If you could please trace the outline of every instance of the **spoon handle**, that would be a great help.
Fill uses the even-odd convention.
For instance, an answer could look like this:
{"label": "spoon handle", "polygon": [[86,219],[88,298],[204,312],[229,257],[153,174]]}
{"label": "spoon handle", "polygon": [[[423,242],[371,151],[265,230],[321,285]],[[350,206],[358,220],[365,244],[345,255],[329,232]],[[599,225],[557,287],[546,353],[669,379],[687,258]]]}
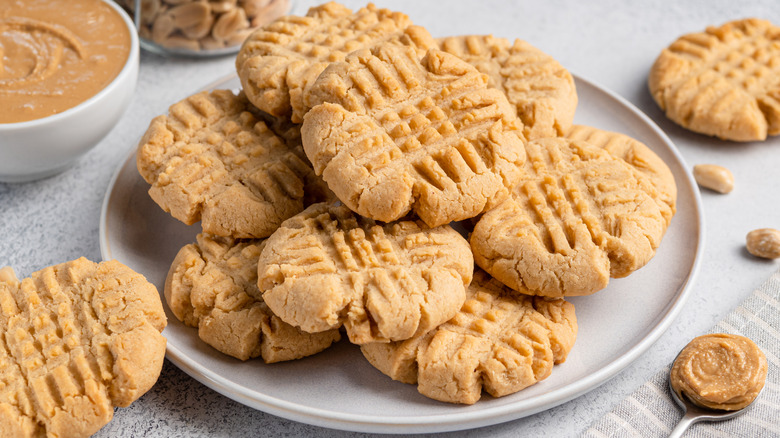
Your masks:
{"label": "spoon handle", "polygon": [[693,424],[698,421],[700,417],[693,413],[687,410],[682,419],[678,423],[674,429],[670,432],[669,438],[680,438],[687,429]]}

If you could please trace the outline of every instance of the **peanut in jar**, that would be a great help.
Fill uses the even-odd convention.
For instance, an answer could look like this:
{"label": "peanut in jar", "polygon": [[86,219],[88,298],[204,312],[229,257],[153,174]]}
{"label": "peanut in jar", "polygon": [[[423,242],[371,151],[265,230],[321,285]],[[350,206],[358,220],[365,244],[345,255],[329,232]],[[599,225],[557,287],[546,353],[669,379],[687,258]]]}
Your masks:
{"label": "peanut in jar", "polygon": [[170,55],[203,56],[216,56],[225,54],[236,53],[247,36],[258,28],[288,13],[291,7],[290,0],[115,0],[133,16],[144,49],[161,54]]}

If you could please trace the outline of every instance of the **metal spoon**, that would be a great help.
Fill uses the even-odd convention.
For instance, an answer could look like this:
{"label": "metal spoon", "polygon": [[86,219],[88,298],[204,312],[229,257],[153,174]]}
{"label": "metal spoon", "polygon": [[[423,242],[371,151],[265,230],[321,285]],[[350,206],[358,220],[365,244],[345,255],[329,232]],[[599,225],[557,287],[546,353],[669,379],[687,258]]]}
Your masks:
{"label": "metal spoon", "polygon": [[670,433],[669,438],[679,438],[692,424],[702,421],[722,421],[737,417],[745,412],[755,401],[760,393],[756,397],[750,404],[738,410],[731,411],[706,408],[698,406],[689,400],[683,393],[681,398],[672,387],[670,375],[669,384],[669,389],[673,399],[684,411],[684,416]]}

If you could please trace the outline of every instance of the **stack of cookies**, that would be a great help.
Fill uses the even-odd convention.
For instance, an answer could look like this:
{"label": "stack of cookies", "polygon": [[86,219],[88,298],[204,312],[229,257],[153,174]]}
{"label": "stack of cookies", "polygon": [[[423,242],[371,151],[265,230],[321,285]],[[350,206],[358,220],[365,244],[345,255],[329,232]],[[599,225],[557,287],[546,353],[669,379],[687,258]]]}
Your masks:
{"label": "stack of cookies", "polygon": [[201,339],[221,352],[243,360],[260,356],[268,363],[301,358],[321,351],[345,335],[378,370],[398,381],[417,384],[421,394],[447,402],[473,404],[484,390],[495,397],[514,393],[547,377],[572,349],[578,328],[573,305],[563,297],[591,294],[605,287],[610,277],[623,277],[647,264],[675,213],[676,188],[670,170],[649,148],[628,136],[572,124],[577,97],[573,78],[558,62],[527,43],[485,36],[435,38],[403,14],[369,5],[355,12],[333,2],[312,8],[305,17],[286,16],[256,31],[245,42],[236,60],[242,91],[215,90],[191,96],[153,120],[137,151],[138,170],[150,186],[149,195],[165,210],[186,224],[201,223],[202,233],[176,256],[165,284],[165,299],[176,317],[197,329]]}

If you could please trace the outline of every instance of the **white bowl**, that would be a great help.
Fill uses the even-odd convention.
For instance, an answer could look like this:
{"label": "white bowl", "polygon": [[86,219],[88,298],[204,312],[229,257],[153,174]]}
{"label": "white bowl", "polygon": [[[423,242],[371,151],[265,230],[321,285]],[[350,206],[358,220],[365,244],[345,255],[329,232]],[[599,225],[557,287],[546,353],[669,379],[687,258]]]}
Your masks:
{"label": "white bowl", "polygon": [[139,44],[137,32],[133,23],[125,12],[114,1],[102,0],[118,12],[123,19],[129,31],[131,42],[130,52],[123,68],[114,80],[95,95],[76,106],[54,115],[25,122],[0,124],[0,182],[22,182],[35,180],[54,175],[65,170],[71,166],[82,156],[101,141],[117,123],[128,107],[134,91],[137,79],[139,66]]}

